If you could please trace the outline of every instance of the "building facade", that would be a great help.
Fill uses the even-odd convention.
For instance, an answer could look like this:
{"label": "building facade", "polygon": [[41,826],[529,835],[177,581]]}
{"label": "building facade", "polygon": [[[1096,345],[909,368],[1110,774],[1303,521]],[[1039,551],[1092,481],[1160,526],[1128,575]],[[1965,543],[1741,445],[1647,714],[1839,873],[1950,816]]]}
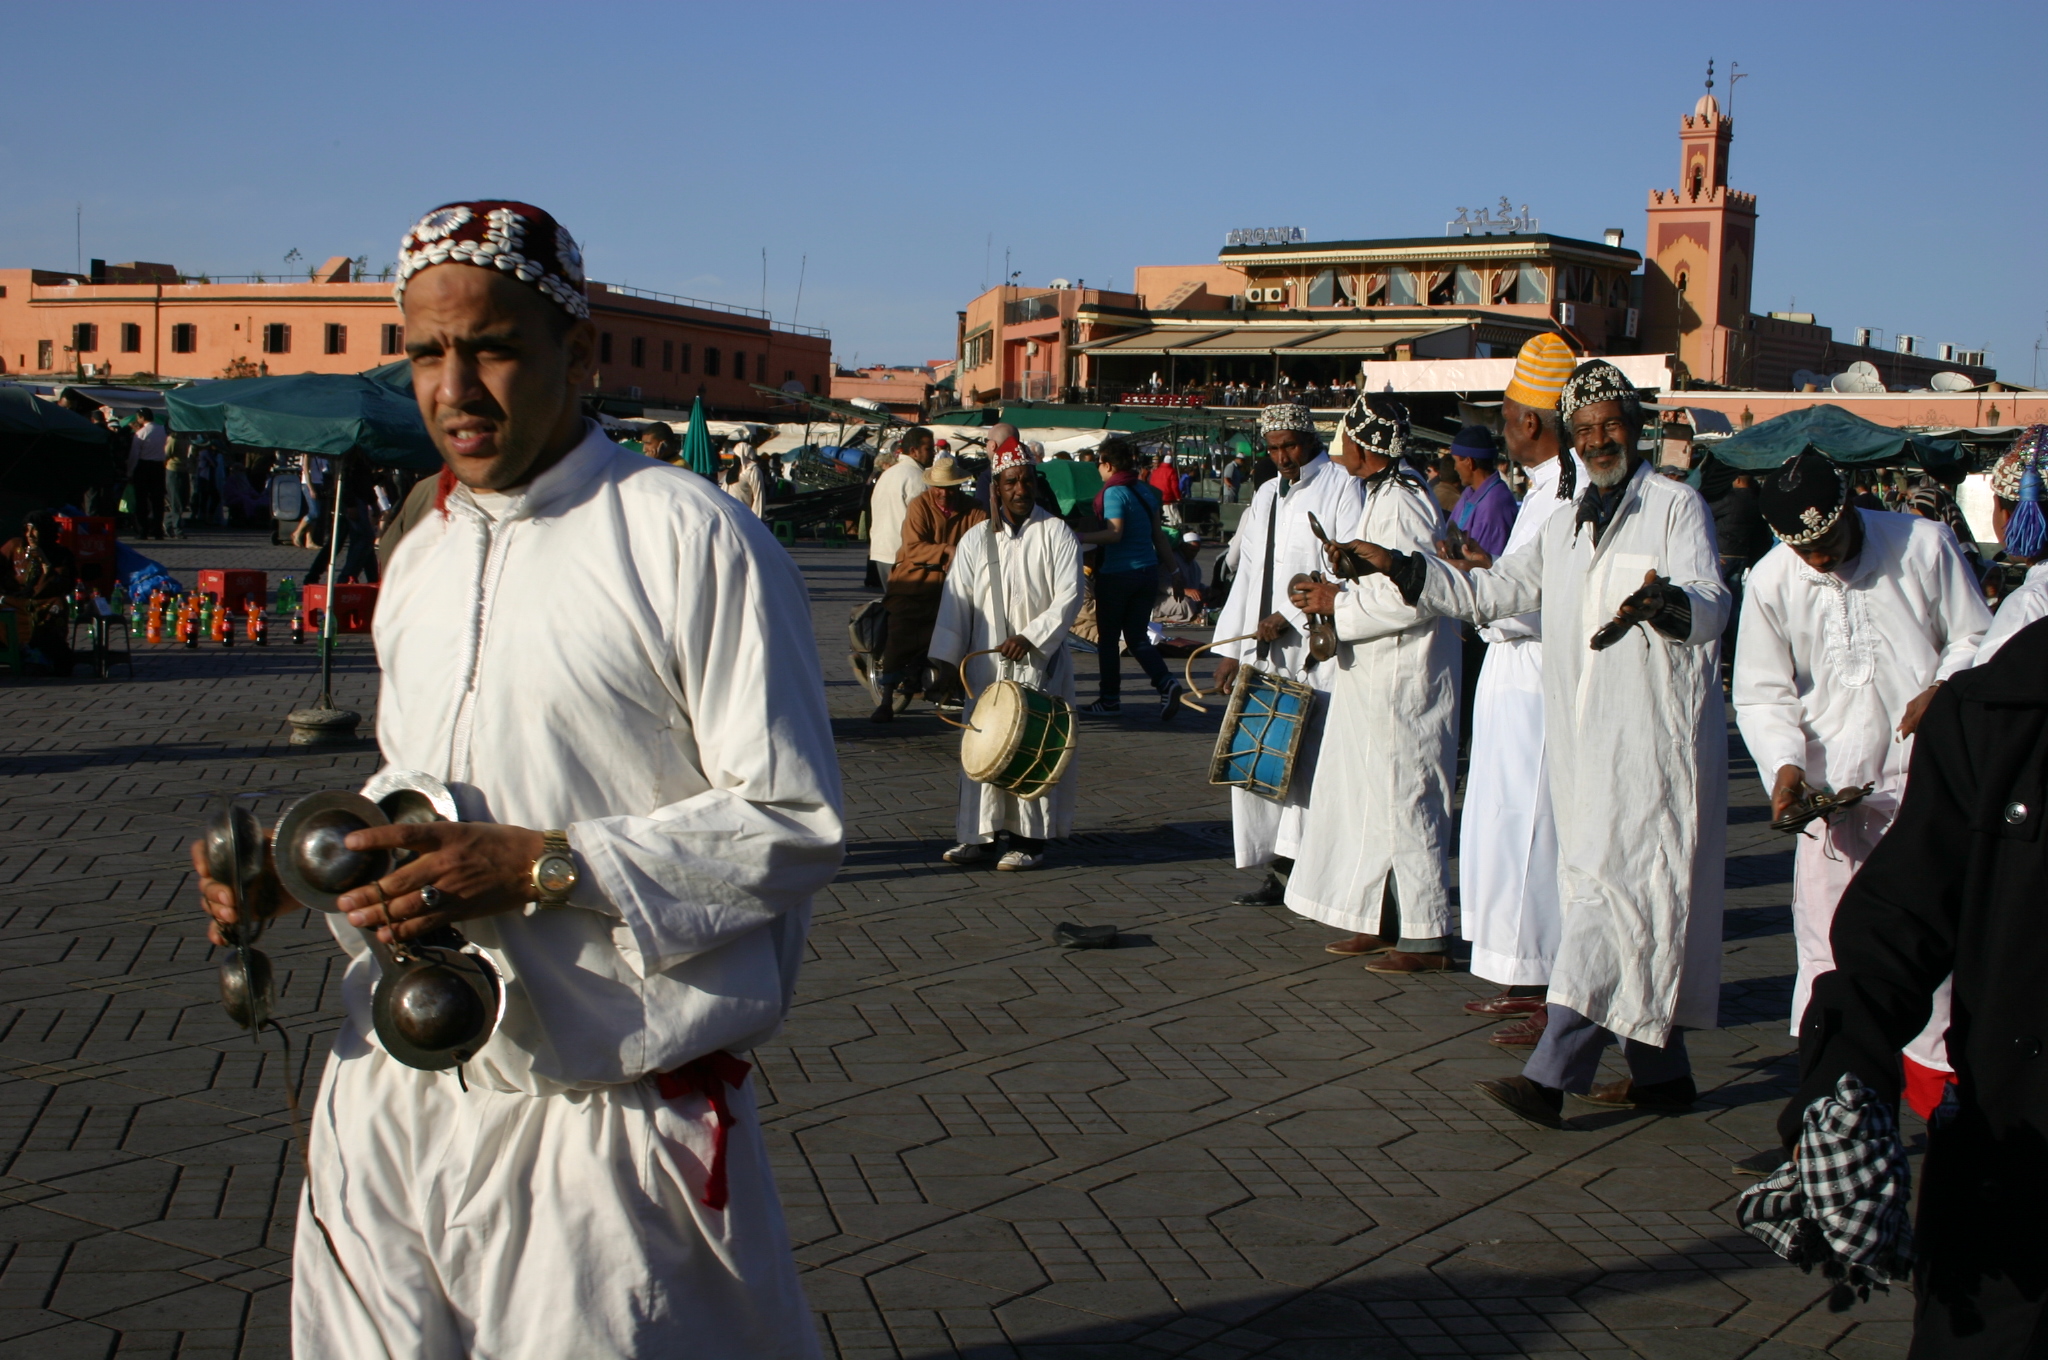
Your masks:
{"label": "building facade", "polygon": [[[388,281],[355,279],[348,259],[339,256],[299,279],[189,279],[167,265],[135,263],[98,268],[91,274],[0,268],[0,371],[10,375],[178,380],[311,372],[352,373],[404,357],[404,324]],[[824,393],[832,373],[829,333],[819,328],[778,325],[764,312],[593,281],[587,288],[599,345],[593,394],[615,405],[687,406],[699,395],[714,412],[741,414],[765,413],[769,400],[753,386],[800,383],[807,392]]]}

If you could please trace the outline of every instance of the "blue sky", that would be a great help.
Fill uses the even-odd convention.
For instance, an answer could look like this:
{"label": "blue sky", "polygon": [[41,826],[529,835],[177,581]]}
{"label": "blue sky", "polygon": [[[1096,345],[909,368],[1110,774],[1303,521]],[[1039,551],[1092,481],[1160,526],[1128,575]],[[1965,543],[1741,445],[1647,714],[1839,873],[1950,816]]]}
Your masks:
{"label": "blue sky", "polygon": [[281,269],[284,255],[366,254],[381,267],[416,214],[451,197],[520,197],[550,208],[584,241],[594,278],[757,307],[767,248],[769,309],[790,320],[804,256],[800,322],[830,327],[840,362],[914,362],[951,353],[954,312],[1010,263],[1032,285],[1059,276],[1128,287],[1133,264],[1210,260],[1232,226],[1299,224],[1315,239],[1436,234],[1457,206],[1526,201],[1547,231],[1592,238],[1611,225],[1641,246],[1646,190],[1677,183],[1676,122],[1699,95],[1706,61],[1740,64],[1731,183],[1760,197],[1756,309],[1813,311],[1841,337],[1859,325],[1986,349],[2006,377],[2029,382],[2048,321],[2047,5],[1279,5],[563,4],[27,5],[0,0],[10,49],[9,126],[0,148],[0,266],[73,267],[75,207],[83,206],[83,254],[230,274]]}

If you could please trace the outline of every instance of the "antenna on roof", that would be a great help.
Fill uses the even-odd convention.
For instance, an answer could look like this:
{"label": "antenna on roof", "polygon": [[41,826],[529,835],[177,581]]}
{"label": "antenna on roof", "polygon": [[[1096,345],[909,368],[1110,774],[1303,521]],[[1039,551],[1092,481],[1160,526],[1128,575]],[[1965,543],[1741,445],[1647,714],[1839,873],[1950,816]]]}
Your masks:
{"label": "antenna on roof", "polygon": [[1750,73],[1740,73],[1739,62],[1731,61],[1728,83],[1729,97],[1727,113],[1732,120],[1733,96],[1735,92],[1736,83]]}

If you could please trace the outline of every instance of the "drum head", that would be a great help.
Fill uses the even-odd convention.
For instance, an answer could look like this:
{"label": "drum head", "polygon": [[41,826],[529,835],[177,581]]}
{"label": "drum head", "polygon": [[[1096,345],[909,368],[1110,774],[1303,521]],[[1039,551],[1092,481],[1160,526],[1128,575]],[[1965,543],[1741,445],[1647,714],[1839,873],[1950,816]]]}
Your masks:
{"label": "drum head", "polygon": [[391,851],[350,851],[342,841],[352,831],[389,824],[389,819],[375,803],[355,793],[334,791],[313,794],[290,806],[279,820],[274,835],[273,853],[279,880],[294,899],[309,907],[334,913],[340,895],[379,879],[392,868]]}
{"label": "drum head", "polygon": [[971,779],[984,783],[1001,773],[1009,764],[1018,747],[1026,715],[1026,706],[1021,688],[1014,681],[998,680],[983,692],[974,704],[968,730],[963,733],[961,752],[962,767]]}

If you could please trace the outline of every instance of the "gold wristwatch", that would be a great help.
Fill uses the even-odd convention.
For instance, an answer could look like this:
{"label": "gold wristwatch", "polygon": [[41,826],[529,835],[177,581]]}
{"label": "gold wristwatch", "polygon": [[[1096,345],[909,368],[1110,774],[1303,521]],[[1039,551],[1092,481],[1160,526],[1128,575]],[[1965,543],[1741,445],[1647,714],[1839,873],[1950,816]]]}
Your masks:
{"label": "gold wristwatch", "polygon": [[536,895],[536,905],[543,907],[569,906],[569,898],[580,879],[574,856],[565,830],[547,830],[543,832],[543,849],[532,865],[532,881]]}

